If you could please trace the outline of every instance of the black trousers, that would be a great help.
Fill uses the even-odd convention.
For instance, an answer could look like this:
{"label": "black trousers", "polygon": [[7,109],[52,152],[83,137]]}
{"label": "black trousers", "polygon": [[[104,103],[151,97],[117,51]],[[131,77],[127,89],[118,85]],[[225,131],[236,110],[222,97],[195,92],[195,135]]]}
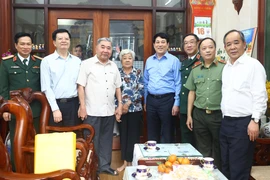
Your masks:
{"label": "black trousers", "polygon": [[[95,150],[98,156],[99,166],[98,171],[101,172],[110,168],[111,162],[112,150],[113,130],[115,120],[116,120],[114,115],[112,116],[99,117],[93,116],[89,116],[82,122],[85,124],[89,124],[94,127],[95,131],[94,140],[94,144]],[[89,135],[89,132],[90,131],[86,130],[85,129],[84,133],[85,138],[88,133]]]}
{"label": "black trousers", "polygon": [[190,131],[187,126],[186,124],[187,118],[187,114],[182,114],[181,112],[180,117],[180,122],[181,138],[181,143],[189,143],[194,147],[196,148],[195,143],[193,131]]}
{"label": "black trousers", "polygon": [[194,133],[196,146],[199,152],[205,157],[213,157],[214,159],[214,163],[221,171],[221,158],[220,145],[219,138],[220,128],[221,124],[222,114],[220,110],[214,111],[210,114],[207,114],[205,110],[194,107],[193,114],[193,131]]}
{"label": "black trousers", "polygon": [[120,133],[121,154],[122,160],[126,160],[128,162],[132,162],[133,158],[134,144],[140,142],[140,131],[142,123],[142,111],[138,111],[140,112],[129,112],[126,114],[122,115],[121,120],[121,122],[118,122]]}
{"label": "black trousers", "polygon": [[154,140],[158,142],[159,143],[170,143],[174,142],[174,125],[175,117],[172,116],[172,108],[174,104],[174,98],[175,94],[173,93],[169,93],[171,94],[167,94],[164,96],[158,96],[156,97],[149,94],[148,93],[147,100],[146,108],[147,118],[147,122],[148,140]]}
{"label": "black trousers", "polygon": [[222,172],[228,179],[233,180],[248,180],[249,178],[253,160],[253,155],[255,146],[255,142],[250,141],[247,131],[248,126],[251,120],[251,116],[243,117],[232,117],[224,116],[221,126],[220,135],[221,156],[222,158]]}
{"label": "black trousers", "polygon": [[62,114],[62,121],[58,122],[59,123],[54,122],[53,113],[52,111],[50,117],[49,121],[49,125],[52,126],[64,127],[67,126],[73,126],[81,124],[82,122],[78,117],[79,100],[78,97],[74,97],[76,98],[70,98],[65,101],[64,99],[60,100],[57,100],[58,107]]}

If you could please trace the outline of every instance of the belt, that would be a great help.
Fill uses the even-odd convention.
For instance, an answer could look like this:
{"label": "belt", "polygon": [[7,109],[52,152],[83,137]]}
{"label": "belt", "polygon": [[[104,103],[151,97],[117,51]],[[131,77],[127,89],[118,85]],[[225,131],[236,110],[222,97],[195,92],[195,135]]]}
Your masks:
{"label": "belt", "polygon": [[62,103],[66,103],[74,100],[78,98],[79,97],[74,97],[72,98],[64,98],[56,99],[57,102]]}
{"label": "belt", "polygon": [[149,93],[147,94],[154,98],[158,99],[171,95],[176,94],[174,93],[159,94],[151,94]]}
{"label": "belt", "polygon": [[214,110],[204,109],[196,108],[198,109],[205,112],[207,114],[212,114],[216,112],[220,112],[222,110]]}
{"label": "belt", "polygon": [[224,116],[224,118],[231,120],[240,120],[244,118],[250,117],[251,119],[251,115],[248,116],[238,117]]}

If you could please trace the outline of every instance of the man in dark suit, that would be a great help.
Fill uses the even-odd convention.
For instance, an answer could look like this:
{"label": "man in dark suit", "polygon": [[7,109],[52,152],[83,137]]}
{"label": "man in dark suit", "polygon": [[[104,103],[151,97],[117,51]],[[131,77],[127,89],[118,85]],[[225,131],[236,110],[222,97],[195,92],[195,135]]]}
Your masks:
{"label": "man in dark suit", "polygon": [[188,57],[182,63],[182,65],[180,69],[181,73],[182,87],[181,86],[180,99],[180,120],[181,138],[181,142],[184,143],[190,143],[194,146],[195,146],[193,134],[193,132],[188,129],[186,124],[187,118],[187,100],[189,91],[185,86],[185,84],[195,62],[200,61],[201,57],[198,52],[198,48],[199,38],[194,34],[188,34],[183,37],[183,48]]}
{"label": "man in dark suit", "polygon": [[[40,68],[41,58],[39,57],[30,55],[32,48],[32,39],[30,34],[22,32],[20,32],[15,35],[14,39],[15,43],[15,48],[17,49],[17,53],[14,55],[12,55],[2,58],[0,69],[0,95],[4,97],[5,100],[10,99],[9,93],[11,90],[15,90],[28,87],[32,88],[33,91],[40,91]],[[13,170],[15,170],[13,156],[13,143],[15,131],[16,123],[15,117],[14,117],[8,112],[3,113],[3,118],[5,121],[9,121],[9,125],[11,145],[11,160],[13,164]],[[33,101],[30,105],[32,110],[34,126],[37,133],[39,132],[39,119],[41,108],[41,104],[37,101]]]}

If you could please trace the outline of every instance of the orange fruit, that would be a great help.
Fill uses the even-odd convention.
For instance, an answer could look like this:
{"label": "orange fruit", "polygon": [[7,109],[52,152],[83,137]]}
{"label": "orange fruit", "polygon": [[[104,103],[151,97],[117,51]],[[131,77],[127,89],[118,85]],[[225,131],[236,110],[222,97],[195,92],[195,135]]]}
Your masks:
{"label": "orange fruit", "polygon": [[172,167],[172,163],[170,161],[166,161],[165,164],[165,166],[171,168]]}
{"label": "orange fruit", "polygon": [[172,170],[172,168],[166,167],[165,172],[166,173],[170,173]]}
{"label": "orange fruit", "polygon": [[173,164],[174,165],[179,165],[180,163],[178,161],[174,161]]}
{"label": "orange fruit", "polygon": [[163,164],[159,164],[158,167],[158,172],[164,173],[166,168],[167,167]]}
{"label": "orange fruit", "polygon": [[182,161],[182,164],[190,164],[190,160],[188,158],[184,158]]}
{"label": "orange fruit", "polygon": [[179,164],[181,164],[183,159],[183,157],[180,157],[176,160],[178,160]]}
{"label": "orange fruit", "polygon": [[168,162],[169,161],[172,163],[176,161],[177,160],[177,156],[172,154],[172,156],[171,154],[168,158]]}

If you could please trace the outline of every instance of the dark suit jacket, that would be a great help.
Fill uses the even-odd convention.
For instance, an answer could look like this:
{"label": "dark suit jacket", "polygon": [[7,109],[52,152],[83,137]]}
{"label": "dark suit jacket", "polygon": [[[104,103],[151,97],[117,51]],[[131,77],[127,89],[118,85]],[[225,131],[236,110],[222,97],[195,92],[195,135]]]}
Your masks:
{"label": "dark suit jacket", "polygon": [[180,101],[180,113],[183,114],[187,114],[187,110],[188,96],[189,90],[184,86],[190,73],[195,62],[202,60],[202,58],[198,53],[192,60],[186,59],[182,62],[182,65],[180,70],[181,72],[181,79],[182,83],[181,84]]}
{"label": "dark suit jacket", "polygon": [[[28,64],[27,68],[25,67],[21,61],[16,54],[16,55],[12,55],[8,57],[3,58],[1,62],[0,71],[0,95],[4,97],[4,99],[10,99],[9,92],[9,91],[23,88],[28,87],[32,88],[33,91],[39,91],[41,90],[40,83],[40,70],[41,58],[30,56],[30,60]],[[41,110],[41,106],[38,101],[34,101],[30,104],[33,114],[33,118],[41,116],[40,115]]]}

